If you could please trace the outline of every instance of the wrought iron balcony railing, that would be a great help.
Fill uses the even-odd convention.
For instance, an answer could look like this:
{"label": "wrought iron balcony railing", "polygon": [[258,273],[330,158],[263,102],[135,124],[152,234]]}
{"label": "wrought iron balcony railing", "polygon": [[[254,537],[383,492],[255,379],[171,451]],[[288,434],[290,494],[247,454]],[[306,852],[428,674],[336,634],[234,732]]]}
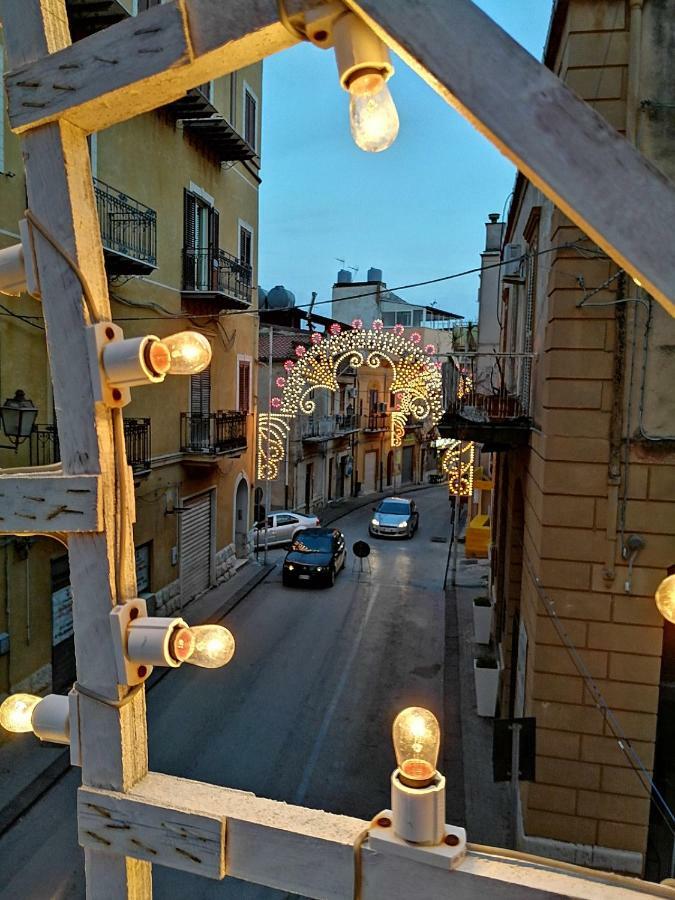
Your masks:
{"label": "wrought iron balcony railing", "polygon": [[192,294],[217,294],[235,301],[240,305],[250,306],[251,299],[252,268],[222,249],[197,249],[189,247],[183,249],[183,291]]}
{"label": "wrought iron balcony railing", "polygon": [[124,418],[124,429],[127,460],[136,476],[150,471],[151,449],[151,437],[150,418]]}
{"label": "wrought iron balcony railing", "polygon": [[453,355],[454,369],[451,383],[447,386],[451,399],[438,425],[441,436],[479,441],[496,446],[512,446],[526,442],[531,423],[530,385],[533,353],[466,353]]}
{"label": "wrought iron balcony railing", "polygon": [[147,274],[156,267],[157,239],[157,215],[156,211],[94,177],[94,190],[107,268],[110,274]]}
{"label": "wrought iron balcony railing", "polygon": [[41,466],[54,464],[60,461],[60,449],[58,432],[56,424],[35,424],[29,440],[29,457],[31,466]]}
{"label": "wrought iron balcony railing", "polygon": [[205,415],[192,415],[188,413],[181,413],[181,451],[185,453],[209,455],[216,455],[246,449],[247,445],[246,425],[247,413],[237,411],[218,411]]}
{"label": "wrought iron balcony railing", "polygon": [[387,413],[375,413],[373,412],[364,417],[363,431],[380,431],[388,429],[388,418]]}
{"label": "wrought iron balcony railing", "polygon": [[[151,449],[151,433],[150,418],[124,418],[125,445],[128,464],[132,467],[134,474],[139,475],[150,471]],[[36,466],[49,465],[60,461],[60,445],[57,424],[36,424],[31,434],[29,446],[30,464]]]}
{"label": "wrought iron balcony railing", "polygon": [[311,417],[303,422],[302,431],[302,436],[303,440],[329,439],[349,431],[353,431],[358,429],[358,416],[354,415],[332,415],[334,416]]}

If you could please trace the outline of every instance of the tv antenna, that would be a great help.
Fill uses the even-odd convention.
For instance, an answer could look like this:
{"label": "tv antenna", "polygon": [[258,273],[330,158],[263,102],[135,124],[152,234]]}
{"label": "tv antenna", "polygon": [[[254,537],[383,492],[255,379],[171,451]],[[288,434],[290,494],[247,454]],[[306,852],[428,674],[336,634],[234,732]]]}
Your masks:
{"label": "tv antenna", "polygon": [[351,270],[356,274],[359,270],[359,266],[346,265],[346,260],[343,258],[335,258],[341,265],[342,269],[346,268]]}

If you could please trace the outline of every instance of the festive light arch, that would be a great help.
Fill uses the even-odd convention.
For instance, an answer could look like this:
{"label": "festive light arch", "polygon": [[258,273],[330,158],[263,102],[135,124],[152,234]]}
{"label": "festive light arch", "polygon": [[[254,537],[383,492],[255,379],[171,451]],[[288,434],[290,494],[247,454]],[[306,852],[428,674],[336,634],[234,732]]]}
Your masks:
{"label": "festive light arch", "polygon": [[401,446],[409,417],[420,422],[429,416],[435,425],[442,413],[442,389],[441,364],[432,359],[436,352],[434,344],[422,345],[422,336],[416,331],[406,338],[402,324],[386,331],[381,320],[375,320],[369,329],[365,329],[362,320],[354,319],[351,330],[344,330],[336,323],[330,326],[328,335],[312,333],[309,346],[300,344],[295,347],[295,359],[287,359],[284,364],[286,375],[277,377],[275,383],[281,395],[270,398],[270,411],[258,414],[257,479],[276,479],[279,463],[283,460],[291,422],[298,414],[312,414],[316,408],[313,392],[320,388],[334,393],[339,390],[338,375],[343,365],[355,368],[366,366],[376,370],[386,363],[392,370],[393,378],[390,390],[396,397],[396,405],[391,414],[391,446]]}

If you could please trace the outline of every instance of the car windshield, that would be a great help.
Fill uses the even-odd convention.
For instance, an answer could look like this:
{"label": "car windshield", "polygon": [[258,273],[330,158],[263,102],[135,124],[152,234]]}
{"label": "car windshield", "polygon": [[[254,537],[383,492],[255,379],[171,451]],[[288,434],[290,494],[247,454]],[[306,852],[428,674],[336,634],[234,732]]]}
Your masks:
{"label": "car windshield", "polygon": [[330,553],[332,550],[332,541],[330,535],[322,534],[313,534],[305,530],[294,542],[292,546],[293,551],[313,553]]}
{"label": "car windshield", "polygon": [[407,502],[401,501],[384,501],[378,508],[377,512],[389,515],[409,515],[409,506]]}

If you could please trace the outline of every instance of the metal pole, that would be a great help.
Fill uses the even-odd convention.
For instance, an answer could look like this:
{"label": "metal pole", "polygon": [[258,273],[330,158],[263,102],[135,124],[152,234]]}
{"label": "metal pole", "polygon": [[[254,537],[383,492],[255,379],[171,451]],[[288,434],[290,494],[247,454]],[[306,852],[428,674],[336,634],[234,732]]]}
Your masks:
{"label": "metal pole", "polygon": [[[268,421],[268,426],[266,440],[266,448],[267,462],[265,492],[265,519],[264,542],[264,564],[267,565],[268,559],[268,523],[271,510],[271,486],[269,470],[270,450],[270,424]],[[268,405],[271,410],[272,388],[273,341],[273,328],[270,324],[269,329],[268,375]]]}
{"label": "metal pole", "polygon": [[518,809],[519,791],[520,763],[519,759],[520,753],[520,735],[522,727],[521,722],[513,722],[510,726],[512,734],[511,773],[511,778],[512,800],[513,804],[512,811],[512,846],[517,849],[518,825]]}
{"label": "metal pole", "polygon": [[455,586],[458,566],[458,554],[460,519],[461,485],[462,457],[463,444],[461,441],[458,447],[455,502],[453,532],[453,548],[452,546],[453,558],[451,584]]}

